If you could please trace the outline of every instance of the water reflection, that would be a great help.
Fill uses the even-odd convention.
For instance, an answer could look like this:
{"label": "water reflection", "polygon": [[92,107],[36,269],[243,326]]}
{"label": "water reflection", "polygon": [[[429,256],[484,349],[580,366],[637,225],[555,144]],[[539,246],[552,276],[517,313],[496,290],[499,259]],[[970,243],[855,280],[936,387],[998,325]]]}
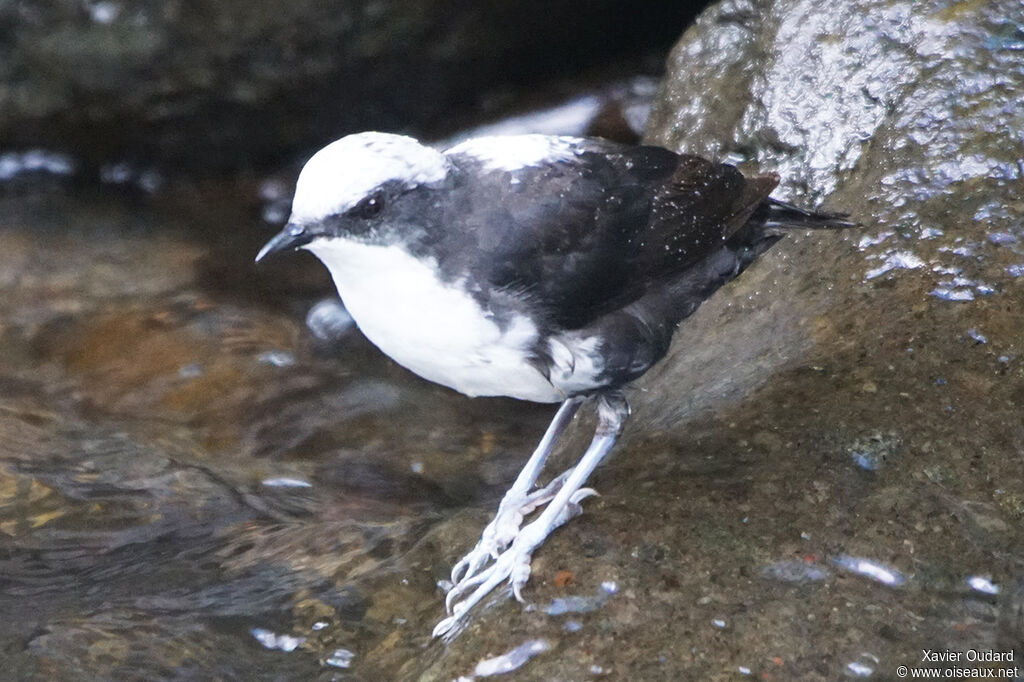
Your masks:
{"label": "water reflection", "polygon": [[[313,339],[270,284],[263,296],[246,301],[208,288],[206,229],[159,205],[136,204],[130,213],[118,201],[61,192],[42,201],[36,196],[4,196],[0,271],[4,272],[0,357],[0,609],[17,616],[0,625],[0,638],[22,651],[11,664],[19,676],[74,680],[80,674],[160,678],[229,666],[232,675],[252,679],[268,671],[308,677],[321,667],[347,668],[393,624],[436,619],[437,594],[431,580],[412,583],[394,568],[454,500],[495,495],[515,460],[505,454],[524,448],[547,420],[546,410],[518,410],[508,403],[480,406],[406,376],[342,323],[344,310],[331,303],[328,339]],[[231,222],[251,231],[211,249],[239,250],[260,239],[258,220],[241,204]],[[483,465],[483,478],[465,476],[466,457]],[[62,229],[63,215],[81,216],[77,231]],[[323,294],[319,287],[304,285],[306,306]],[[252,281],[252,270],[234,276]]]}

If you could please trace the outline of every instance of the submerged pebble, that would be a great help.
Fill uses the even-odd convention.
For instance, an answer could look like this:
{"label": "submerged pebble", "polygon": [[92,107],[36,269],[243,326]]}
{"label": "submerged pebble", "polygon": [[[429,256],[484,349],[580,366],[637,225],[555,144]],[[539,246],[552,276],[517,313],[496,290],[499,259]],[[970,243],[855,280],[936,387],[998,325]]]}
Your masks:
{"label": "submerged pebble", "polygon": [[345,669],[350,667],[355,655],[351,650],[340,648],[334,651],[332,655],[325,660],[326,665],[333,667]]}
{"label": "submerged pebble", "polygon": [[190,363],[179,368],[178,373],[181,378],[188,379],[198,378],[204,374],[204,369],[202,365],[198,363]]}
{"label": "submerged pebble", "polygon": [[866,235],[862,236],[858,242],[857,246],[859,250],[863,251],[872,246],[880,244],[890,237],[894,235],[895,231],[884,231],[874,236]]}
{"label": "submerged pebble", "polygon": [[336,298],[327,298],[316,303],[308,312],[306,318],[306,324],[311,332],[317,339],[328,342],[338,340],[355,325],[354,320],[340,300]]}
{"label": "submerged pebble", "polygon": [[295,355],[287,351],[279,350],[273,350],[260,353],[257,357],[257,361],[262,363],[281,368],[293,366],[296,361]]}
{"label": "submerged pebble", "polygon": [[67,176],[73,174],[76,168],[75,162],[67,155],[40,149],[33,149],[21,152],[7,152],[0,154],[0,182],[12,180],[20,176],[37,173],[46,175]]}
{"label": "submerged pebble", "polygon": [[599,594],[595,596],[579,596],[561,597],[553,599],[550,604],[546,607],[545,611],[549,616],[562,615],[568,613],[587,613],[595,611],[602,607],[607,601],[607,594]]}
{"label": "submerged pebble", "polygon": [[883,264],[866,272],[865,275],[865,280],[870,280],[878,277],[895,269],[916,269],[924,267],[925,263],[921,258],[909,251],[893,251],[887,255]]}
{"label": "submerged pebble", "polygon": [[875,672],[879,663],[878,657],[868,653],[862,653],[854,660],[847,663],[846,668],[847,675],[854,678],[863,679],[872,676]]}
{"label": "submerged pebble", "polygon": [[896,587],[903,585],[907,579],[902,573],[897,570],[870,559],[845,555],[841,555],[832,561],[835,565],[849,572],[866,577],[887,586]]}
{"label": "submerged pebble", "polygon": [[156,169],[138,167],[128,162],[118,162],[101,166],[99,170],[99,178],[101,182],[113,185],[120,185],[135,188],[149,194],[156,194],[164,185],[165,181],[163,176]]}
{"label": "submerged pebble", "polygon": [[867,471],[878,471],[900,451],[902,444],[900,438],[894,434],[877,432],[856,440],[847,447],[847,451],[853,461],[858,467]]}
{"label": "submerged pebble", "polygon": [[969,338],[973,340],[979,344],[987,344],[989,339],[976,328],[969,328],[966,333]]}
{"label": "submerged pebble", "polygon": [[995,584],[987,577],[974,575],[967,578],[966,582],[971,589],[985,594],[992,595],[999,594],[1000,590],[999,586]]}
{"label": "submerged pebble", "polygon": [[286,652],[292,652],[306,641],[306,637],[298,637],[285,634],[278,635],[271,631],[263,628],[253,628],[250,632],[257,641],[267,649],[278,650]]}
{"label": "submerged pebble", "polygon": [[998,245],[1006,245],[1015,243],[1019,240],[1014,234],[1003,232],[995,232],[987,234],[989,241]]}
{"label": "submerged pebble", "polygon": [[311,488],[312,484],[304,480],[286,477],[277,477],[262,480],[262,485],[269,487],[296,488]]}
{"label": "submerged pebble", "polygon": [[509,673],[519,668],[535,656],[550,649],[550,645],[546,640],[540,639],[527,641],[511,650],[501,655],[480,661],[474,669],[474,675],[480,677],[487,677]]}
{"label": "submerged pebble", "polygon": [[975,297],[972,289],[959,288],[938,287],[929,292],[929,295],[948,301],[959,302],[966,302],[973,301]]}

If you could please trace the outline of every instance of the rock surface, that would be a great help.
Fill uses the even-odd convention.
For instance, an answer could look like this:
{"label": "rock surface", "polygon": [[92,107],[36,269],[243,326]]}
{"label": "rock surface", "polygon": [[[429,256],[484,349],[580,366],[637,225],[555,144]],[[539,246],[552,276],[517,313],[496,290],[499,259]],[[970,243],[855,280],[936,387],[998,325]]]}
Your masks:
{"label": "rock surface", "polygon": [[[863,229],[789,237],[701,308],[680,330],[667,360],[639,381],[630,399],[634,412],[620,451],[592,481],[604,496],[538,554],[529,590],[536,612],[505,604],[478,618],[423,680],[472,671],[474,660],[527,640],[545,638],[553,647],[524,666],[517,680],[584,679],[604,673],[618,679],[793,679],[892,678],[899,666],[921,667],[921,650],[1022,652],[1022,513],[1024,426],[1020,418],[1024,324],[1024,108],[1024,17],[1017,2],[962,3],[879,0],[822,4],[806,0],[724,1],[707,10],[674,48],[645,139],[674,149],[711,156],[782,175],[779,197],[850,212]],[[566,594],[592,597],[610,580],[619,588],[598,610],[551,617],[549,606]],[[577,453],[587,440],[590,421],[582,423],[565,449]],[[555,577],[571,570],[573,588]]]}
{"label": "rock surface", "polygon": [[702,3],[650,2],[641,13],[623,0],[602,0],[582,11],[573,2],[424,2],[397,0],[259,2],[74,0],[51,2],[25,0],[0,4],[0,148],[43,147],[72,154],[90,164],[126,161],[209,169],[282,161],[280,156],[317,147],[345,132],[362,129],[443,130],[454,109],[463,111],[514,85],[555,77],[668,41]]}
{"label": "rock surface", "polygon": [[[1022,12],[1015,2],[961,5],[877,1],[839,3],[824,13],[815,2],[724,2],[702,15],[671,53],[670,72],[653,109],[646,140],[674,149],[727,160],[756,170],[777,172],[783,178],[776,196],[813,205],[826,196],[826,206],[848,212],[865,226],[863,230],[791,240],[769,253],[756,270],[740,279],[731,297],[720,297],[683,329],[658,382],[690,385],[705,405],[718,395],[740,396],[777,368],[802,357],[812,345],[826,353],[823,325],[837,331],[863,320],[904,327],[906,318],[889,312],[924,306],[928,322],[951,301],[976,302],[973,306],[953,307],[962,315],[1019,293],[1020,281],[1011,266],[1020,258],[1021,187],[1024,182],[1024,139],[1012,133],[1024,126],[1019,87],[1024,81]],[[868,262],[867,268],[849,254],[853,243]],[[827,321],[815,316],[829,307]],[[675,422],[676,413],[658,419]]]}
{"label": "rock surface", "polygon": [[[778,680],[894,679],[898,665],[919,666],[922,649],[1023,653],[1024,441],[1024,221],[1020,92],[1024,92],[1024,41],[1014,3],[854,2],[831,4],[781,0],[716,5],[681,39],[647,136],[653,141],[781,171],[783,196],[851,211],[865,226],[859,231],[792,236],[702,307],[681,329],[671,353],[630,395],[635,412],[618,451],[591,481],[602,494],[537,552],[525,608],[498,595],[450,645],[428,638],[444,601],[437,583],[475,539],[549,418],[551,407],[463,397],[412,377],[342,325],[330,344],[314,337],[301,323],[327,283],[316,262],[300,257],[257,271],[251,257],[269,233],[250,180],[163,191],[144,199],[27,185],[0,193],[0,511],[0,642],[10,678],[44,680],[218,678],[233,679],[452,680],[519,666],[507,679]],[[562,467],[589,436],[583,418],[563,448]]]}

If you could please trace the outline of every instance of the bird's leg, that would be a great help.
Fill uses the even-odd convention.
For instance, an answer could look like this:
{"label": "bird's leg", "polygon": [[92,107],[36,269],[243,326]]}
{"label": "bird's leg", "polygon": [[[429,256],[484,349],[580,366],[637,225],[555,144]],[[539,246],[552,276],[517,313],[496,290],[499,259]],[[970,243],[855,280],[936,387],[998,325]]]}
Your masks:
{"label": "bird's leg", "polygon": [[542,468],[558,439],[570,422],[584,399],[574,396],[563,402],[537,447],[502,500],[495,517],[486,527],[474,549],[456,563],[452,570],[452,581],[456,584],[475,575],[490,559],[494,558],[513,541],[525,516],[549,499],[554,494],[543,495],[551,488],[551,484],[542,490],[530,492]]}
{"label": "bird's leg", "polygon": [[[565,479],[557,493],[538,518],[520,530],[509,548],[500,554],[494,563],[479,573],[458,583],[448,594],[446,603],[452,615],[438,623],[433,632],[434,636],[441,636],[453,631],[468,611],[507,578],[517,599],[522,600],[521,590],[529,578],[532,553],[556,528],[580,513],[578,502],[594,492],[588,489],[581,489],[587,478],[612,448],[629,412],[627,403],[620,392],[601,394],[597,403],[599,421],[595,435],[587,450]],[[476,588],[466,599],[455,601],[470,589]]]}

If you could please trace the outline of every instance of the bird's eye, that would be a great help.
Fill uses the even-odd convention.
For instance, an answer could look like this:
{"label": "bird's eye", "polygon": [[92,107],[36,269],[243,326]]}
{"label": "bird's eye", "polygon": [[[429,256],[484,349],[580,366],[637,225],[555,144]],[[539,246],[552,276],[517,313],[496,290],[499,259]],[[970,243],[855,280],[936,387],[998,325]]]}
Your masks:
{"label": "bird's eye", "polygon": [[380,213],[384,206],[384,200],[382,194],[376,194],[363,200],[351,210],[351,214],[359,218],[368,219],[375,217]]}

